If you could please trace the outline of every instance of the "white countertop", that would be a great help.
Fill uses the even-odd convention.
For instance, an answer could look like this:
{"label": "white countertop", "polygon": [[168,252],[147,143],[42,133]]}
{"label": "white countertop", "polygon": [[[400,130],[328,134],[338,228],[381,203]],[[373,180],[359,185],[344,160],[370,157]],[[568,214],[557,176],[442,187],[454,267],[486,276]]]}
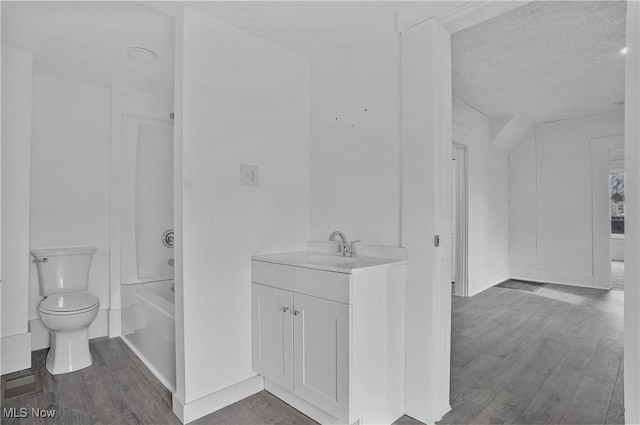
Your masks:
{"label": "white countertop", "polygon": [[319,270],[350,274],[356,272],[361,269],[375,267],[387,266],[393,264],[406,264],[406,260],[400,259],[361,256],[355,257],[345,257],[328,254],[326,252],[306,251],[292,252],[252,256],[252,260]]}

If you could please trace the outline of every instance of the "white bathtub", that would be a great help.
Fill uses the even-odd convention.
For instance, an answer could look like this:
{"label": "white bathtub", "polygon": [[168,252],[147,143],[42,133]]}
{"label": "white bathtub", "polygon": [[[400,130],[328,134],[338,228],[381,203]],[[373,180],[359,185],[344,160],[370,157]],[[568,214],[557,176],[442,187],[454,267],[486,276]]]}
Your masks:
{"label": "white bathtub", "polygon": [[173,289],[173,280],[147,283],[122,285],[122,339],[141,360],[170,391],[175,392],[176,371],[175,373],[175,301]]}

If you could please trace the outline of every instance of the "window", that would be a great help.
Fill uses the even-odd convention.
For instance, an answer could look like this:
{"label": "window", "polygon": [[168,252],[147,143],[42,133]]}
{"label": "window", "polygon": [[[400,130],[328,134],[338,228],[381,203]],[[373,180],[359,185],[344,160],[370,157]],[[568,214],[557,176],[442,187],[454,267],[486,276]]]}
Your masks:
{"label": "window", "polygon": [[624,215],[625,197],[624,192],[625,180],[625,176],[624,172],[612,172],[609,177],[611,217],[611,234],[617,234],[624,235]]}

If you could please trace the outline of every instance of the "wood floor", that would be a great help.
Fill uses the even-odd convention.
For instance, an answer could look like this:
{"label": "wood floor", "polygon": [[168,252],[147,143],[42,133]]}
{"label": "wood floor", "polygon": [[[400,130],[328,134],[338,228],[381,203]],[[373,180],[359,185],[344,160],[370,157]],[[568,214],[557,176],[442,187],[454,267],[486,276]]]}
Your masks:
{"label": "wood floor", "polygon": [[493,287],[471,298],[453,298],[452,339],[451,410],[442,420],[441,424],[492,423],[555,424],[624,424],[623,387],[623,292],[599,290],[548,284],[534,292]]}
{"label": "wood floor", "polygon": [[[495,287],[470,298],[453,298],[452,341],[451,411],[442,419],[441,424],[504,424],[508,423],[545,424],[624,424],[622,368],[622,318],[623,292],[547,285],[535,292]],[[170,409],[170,394],[155,378],[121,340],[104,338],[90,341],[94,364],[89,368],[70,374],[51,376],[44,368],[46,350],[33,352],[33,366],[41,376],[43,389],[40,393],[6,401],[2,407],[54,409],[57,415],[53,420],[28,417],[22,419],[2,417],[2,422],[8,424],[180,424]],[[194,422],[198,425],[211,424],[282,424],[311,425],[315,422],[268,393],[263,391]],[[396,421],[397,425],[411,425],[420,423],[406,416]]]}

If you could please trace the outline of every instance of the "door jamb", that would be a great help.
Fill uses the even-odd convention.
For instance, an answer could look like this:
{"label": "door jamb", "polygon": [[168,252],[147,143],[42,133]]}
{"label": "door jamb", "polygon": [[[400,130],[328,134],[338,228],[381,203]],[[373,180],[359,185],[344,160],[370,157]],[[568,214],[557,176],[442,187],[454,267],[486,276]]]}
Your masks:
{"label": "door jamb", "polygon": [[465,297],[469,297],[468,282],[468,147],[465,145],[454,140],[452,144],[454,148],[460,152],[460,166],[458,169],[458,179],[459,185],[457,193],[457,203],[459,214],[456,220],[456,227],[457,239],[456,248],[457,252],[456,259],[456,278],[454,294]]}

